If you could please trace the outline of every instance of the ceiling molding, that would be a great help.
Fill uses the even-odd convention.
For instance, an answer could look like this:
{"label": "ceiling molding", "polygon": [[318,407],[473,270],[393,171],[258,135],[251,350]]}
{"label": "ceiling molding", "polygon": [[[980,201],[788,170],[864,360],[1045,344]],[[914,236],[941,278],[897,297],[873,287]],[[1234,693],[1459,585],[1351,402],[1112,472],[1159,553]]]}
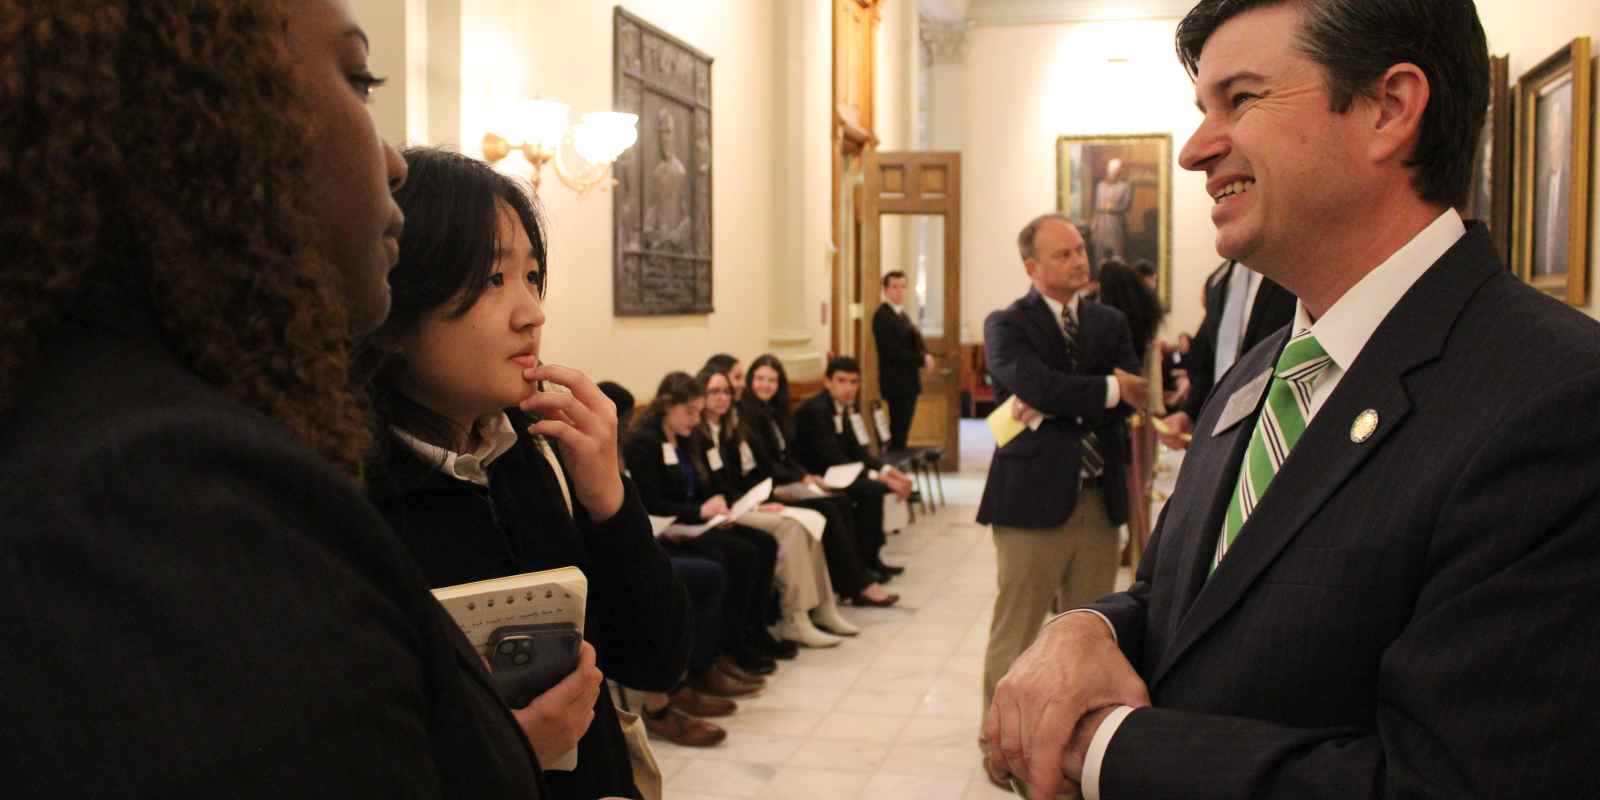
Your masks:
{"label": "ceiling molding", "polygon": [[1181,19],[1195,4],[1195,0],[972,0],[968,18],[976,25],[1021,25],[1140,19]]}

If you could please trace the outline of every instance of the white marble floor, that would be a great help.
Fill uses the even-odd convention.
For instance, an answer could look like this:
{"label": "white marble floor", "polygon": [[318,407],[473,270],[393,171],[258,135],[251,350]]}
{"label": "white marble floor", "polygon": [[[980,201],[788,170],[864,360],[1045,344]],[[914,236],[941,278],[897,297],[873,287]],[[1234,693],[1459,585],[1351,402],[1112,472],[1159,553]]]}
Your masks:
{"label": "white marble floor", "polygon": [[995,585],[995,555],[988,530],[973,521],[988,459],[981,422],[964,420],[962,473],[944,476],[948,505],[890,539],[884,560],[908,567],[889,587],[903,597],[899,605],[888,609],[844,609],[864,629],[861,635],[832,650],[803,650],[796,660],[783,663],[765,692],[741,702],[738,714],[717,721],[729,730],[729,739],[715,748],[691,749],[653,740],[669,800],[699,800],[706,798],[928,800],[954,800],[1011,797],[989,784],[982,771],[977,744],[983,658]]}

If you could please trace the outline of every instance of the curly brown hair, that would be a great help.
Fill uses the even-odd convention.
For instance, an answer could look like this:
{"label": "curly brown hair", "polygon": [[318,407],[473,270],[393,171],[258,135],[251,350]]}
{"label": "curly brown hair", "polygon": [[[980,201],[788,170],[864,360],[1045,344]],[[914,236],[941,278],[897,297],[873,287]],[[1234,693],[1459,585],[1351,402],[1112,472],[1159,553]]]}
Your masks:
{"label": "curly brown hair", "polygon": [[[362,406],[348,387],[347,316],[335,267],[312,251],[313,223],[300,204],[307,195],[306,165],[312,121],[301,100],[286,42],[286,19],[272,0],[0,0],[0,197],[6,198],[0,228],[0,412],[13,406],[30,368],[54,329],[85,295],[110,290],[153,311],[167,342],[191,368],[240,402],[263,412],[357,479],[371,435]],[[145,296],[126,297],[126,286]]]}

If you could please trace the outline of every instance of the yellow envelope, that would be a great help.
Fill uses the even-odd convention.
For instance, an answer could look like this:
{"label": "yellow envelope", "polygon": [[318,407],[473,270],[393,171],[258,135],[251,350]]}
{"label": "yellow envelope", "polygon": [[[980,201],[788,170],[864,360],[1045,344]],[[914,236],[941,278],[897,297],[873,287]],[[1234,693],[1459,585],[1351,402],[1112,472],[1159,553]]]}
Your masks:
{"label": "yellow envelope", "polygon": [[997,448],[1003,447],[1028,427],[1022,422],[1015,419],[1013,415],[1013,410],[1015,403],[1014,395],[995,408],[987,418],[987,423],[995,439]]}

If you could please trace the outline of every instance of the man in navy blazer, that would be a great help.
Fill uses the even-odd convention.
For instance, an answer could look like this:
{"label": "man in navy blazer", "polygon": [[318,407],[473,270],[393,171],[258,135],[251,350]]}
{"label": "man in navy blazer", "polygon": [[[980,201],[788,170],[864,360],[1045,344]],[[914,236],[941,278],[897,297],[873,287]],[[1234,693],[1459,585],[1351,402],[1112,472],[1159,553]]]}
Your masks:
{"label": "man in navy blazer", "polygon": [[1077,781],[1086,798],[1531,798],[1600,796],[1595,708],[1600,708],[1600,466],[1600,430],[1589,413],[1600,404],[1600,325],[1505,273],[1482,224],[1465,224],[1453,209],[1466,194],[1489,89],[1485,35],[1471,0],[1347,0],[1303,3],[1203,0],[1178,27],[1179,52],[1194,79],[1203,121],[1179,157],[1184,168],[1206,172],[1219,250],[1283,285],[1300,299],[1294,322],[1241,358],[1206,403],[1176,487],[1130,589],[1052,620],[998,688],[989,721],[1007,770],[1027,776],[1037,799]]}
{"label": "man in navy blazer", "polygon": [[992,461],[977,517],[978,523],[993,526],[999,590],[994,604],[985,663],[984,702],[987,709],[995,684],[1033,639],[1048,611],[1083,603],[1112,591],[1118,562],[1118,526],[1127,519],[1125,401],[1140,403],[1146,389],[1126,318],[1119,310],[1077,297],[1090,281],[1083,238],[1067,217],[1051,213],[1032,220],[1019,234],[1018,249],[1034,288],[1008,308],[990,314],[985,323],[986,359],[1002,403],[1010,396],[1028,427],[997,450]]}

